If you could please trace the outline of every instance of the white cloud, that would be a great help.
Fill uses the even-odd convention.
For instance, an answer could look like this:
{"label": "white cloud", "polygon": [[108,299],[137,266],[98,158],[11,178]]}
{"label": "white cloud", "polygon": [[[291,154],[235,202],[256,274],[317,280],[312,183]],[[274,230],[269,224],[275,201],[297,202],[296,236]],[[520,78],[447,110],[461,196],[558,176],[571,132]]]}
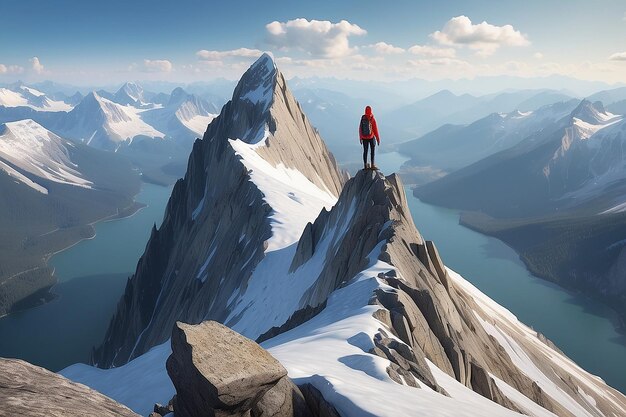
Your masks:
{"label": "white cloud", "polygon": [[455,49],[451,48],[441,48],[429,46],[415,45],[408,49],[409,52],[413,54],[427,57],[438,58],[453,58],[457,55]]}
{"label": "white cloud", "polygon": [[378,43],[366,46],[372,49],[378,54],[388,55],[405,53],[405,49],[383,42],[378,42]]}
{"label": "white cloud", "polygon": [[366,31],[360,27],[345,20],[335,23],[328,21],[309,20],[301,18],[284,22],[275,21],[266,25],[268,43],[283,50],[295,49],[303,51],[314,57],[335,58],[350,55],[354,49],[350,47],[348,37],[366,35]]}
{"label": "white cloud", "polygon": [[616,61],[626,61],[626,52],[619,52],[621,53],[616,53],[612,54],[609,58],[609,60]]}
{"label": "white cloud", "polygon": [[154,72],[158,73],[160,72],[167,73],[172,71],[173,67],[172,63],[168,60],[157,60],[143,59],[143,71],[148,72]]}
{"label": "white cloud", "polygon": [[436,31],[430,35],[433,39],[443,45],[467,46],[471,49],[476,50],[478,54],[484,56],[493,54],[500,46],[525,46],[531,44],[527,37],[511,25],[498,26],[490,24],[485,21],[479,24],[472,24],[471,20],[466,16],[461,15],[450,19],[444,26],[441,31]]}
{"label": "white cloud", "polygon": [[8,65],[0,64],[0,74],[20,74],[24,72],[24,68],[20,66],[16,65]]}
{"label": "white cloud", "polygon": [[540,52],[537,52],[533,54],[533,57],[537,59],[543,59],[544,55]]}
{"label": "white cloud", "polygon": [[258,57],[264,52],[257,49],[242,48],[238,48],[240,49],[222,51],[208,50],[200,50],[196,52],[196,56],[201,60],[212,61],[219,61],[225,58],[234,57]]}
{"label": "white cloud", "polygon": [[35,56],[28,61],[31,63],[32,69],[35,73],[40,74],[44,73],[44,67],[41,63],[38,57]]}

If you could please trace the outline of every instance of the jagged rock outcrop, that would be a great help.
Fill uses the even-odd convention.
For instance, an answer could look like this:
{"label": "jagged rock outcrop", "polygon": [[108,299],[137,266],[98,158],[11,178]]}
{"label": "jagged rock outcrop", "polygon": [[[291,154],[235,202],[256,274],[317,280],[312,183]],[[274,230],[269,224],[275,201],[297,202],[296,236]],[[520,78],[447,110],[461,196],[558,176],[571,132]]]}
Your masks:
{"label": "jagged rock outcrop", "polygon": [[[501,380],[542,407],[560,416],[573,416],[572,411],[540,387],[510,355],[496,338],[486,331],[489,321],[514,340],[542,373],[549,376],[550,384],[572,396],[581,408],[594,415],[596,411],[578,391],[572,375],[557,362],[553,362],[540,346],[553,349],[535,334],[533,342],[516,328],[507,328],[475,301],[474,296],[454,284],[433,242],[424,240],[414,226],[400,179],[395,175],[386,176],[372,171],[361,171],[345,185],[337,203],[330,212],[322,212],[316,221],[306,227],[293,260],[292,270],[304,264],[320,250],[328,251],[327,261],[321,274],[306,294],[308,300],[321,299],[371,264],[371,255],[380,247],[378,259],[394,268],[377,277],[384,286],[376,291],[369,303],[382,307],[373,315],[383,326],[374,337],[372,353],[387,359],[391,362],[387,372],[394,381],[411,386],[425,385],[445,395],[446,391],[438,385],[427,364],[426,359],[468,388],[513,411],[525,412],[501,391],[494,378]],[[596,406],[607,414],[621,411],[610,401],[594,395]],[[319,244],[328,241],[330,235],[334,240],[329,244]]]}
{"label": "jagged rock outcrop", "polygon": [[178,181],[172,192],[161,228],[153,230],[145,252],[139,262],[134,276],[130,279],[107,332],[103,345],[94,352],[93,360],[99,367],[118,366],[168,339],[173,325],[177,320],[196,324],[208,318],[223,322],[229,313],[228,301],[239,289],[244,288],[257,264],[264,258],[268,240],[272,235],[271,217],[276,210],[252,179],[253,171],[247,168],[231,141],[237,139],[260,159],[262,163],[296,171],[327,195],[337,197],[346,178],[337,168],[336,162],[288,89],[284,78],[268,55],[263,55],[243,76],[236,88],[232,98],[208,127],[203,139],[195,142],[184,179]]}
{"label": "jagged rock outcrop", "polygon": [[214,321],[207,321],[197,325],[176,323],[172,336],[172,353],[167,362],[167,369],[177,392],[174,404],[175,414],[180,417],[219,416],[294,417],[312,417],[301,392],[287,376],[287,370],[264,349],[253,341]]}
{"label": "jagged rock outcrop", "polygon": [[103,395],[83,385],[71,381],[61,376],[21,360],[0,358],[0,415],[5,416],[37,417],[41,416],[54,417],[83,417],[88,416],[109,417],[136,417],[139,416],[126,407]]}

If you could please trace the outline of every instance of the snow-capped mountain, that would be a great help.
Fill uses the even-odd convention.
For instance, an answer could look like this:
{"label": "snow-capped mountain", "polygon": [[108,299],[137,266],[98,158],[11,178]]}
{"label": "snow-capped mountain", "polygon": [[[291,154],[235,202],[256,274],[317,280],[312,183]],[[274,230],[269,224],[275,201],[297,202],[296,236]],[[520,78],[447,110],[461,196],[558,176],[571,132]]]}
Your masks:
{"label": "snow-capped mountain", "polygon": [[626,179],[626,156],[621,152],[626,142],[626,124],[624,116],[616,115],[606,111],[601,102],[592,103],[584,99],[571,115],[571,124],[565,128],[560,145],[543,171],[553,190],[569,192],[569,197],[577,196],[581,197],[599,195],[603,192],[605,187],[620,180]]}
{"label": "snow-capped mountain", "polygon": [[113,96],[112,101],[122,105],[130,105],[138,107],[144,106],[147,104],[144,97],[144,93],[143,88],[139,85],[133,82],[127,82],[118,89],[118,90]]}
{"label": "snow-capped mountain", "polygon": [[50,98],[42,92],[30,87],[18,83],[6,88],[0,88],[0,106],[9,108],[22,107],[27,107],[37,111],[46,112],[58,112],[62,111],[66,112],[72,109],[72,105],[68,104],[63,101],[54,100]]}
{"label": "snow-capped mountain", "polygon": [[555,123],[549,124],[531,134],[515,146],[490,156],[434,182],[421,187],[415,191],[420,197],[432,202],[468,210],[480,210],[498,217],[530,216],[553,212],[557,208],[563,208],[575,204],[580,205],[596,198],[605,199],[608,188],[618,191],[622,180],[626,179],[626,166],[621,148],[624,137],[625,122],[623,116],[608,113],[600,102],[592,103],[584,99],[572,112]]}
{"label": "snow-capped mountain", "polygon": [[175,393],[165,369],[172,326],[179,320],[194,323],[209,319],[219,320],[249,338],[264,340],[264,346],[284,364],[293,379],[311,384],[344,416],[517,416],[611,416],[626,413],[626,398],[570,361],[551,344],[444,265],[433,242],[425,241],[416,229],[407,204],[404,188],[398,176],[362,171],[349,181],[340,173],[333,158],[292,95],[270,56],[264,54],[242,77],[232,97],[191,152],[186,176],[174,187],[161,228],[155,230],[117,308],[102,346],[93,353],[96,363],[108,371],[75,364],[61,374],[100,391],[145,415],[156,402],[165,403]]}
{"label": "snow-capped mountain", "polygon": [[189,142],[203,135],[211,121],[217,116],[218,110],[214,105],[193,94],[188,93],[180,87],[173,90],[164,106],[149,110],[142,114],[143,120],[153,126],[158,130],[166,133],[168,137],[178,142]]}
{"label": "snow-capped mountain", "polygon": [[[84,178],[77,165],[71,161],[71,151],[76,145],[57,136],[32,120],[24,120],[0,125],[0,168],[24,184],[46,195],[48,191],[44,186],[37,182],[37,179],[45,179],[59,183],[82,187],[91,188],[92,182]],[[29,173],[31,178],[26,177]]]}
{"label": "snow-capped mountain", "polygon": [[80,142],[99,149],[114,150],[125,144],[129,144],[137,137],[157,138],[161,139],[165,137],[165,133],[160,132],[142,119],[142,113],[148,110],[128,106],[124,106],[102,97],[94,91],[88,95],[52,129],[64,137]]}
{"label": "snow-capped mountain", "polygon": [[517,110],[507,113],[493,113],[468,125],[445,125],[417,139],[400,144],[398,148],[401,152],[412,157],[409,165],[434,167],[447,171],[453,171],[471,164],[491,155],[515,145],[535,131],[548,128],[557,121],[570,113],[579,103],[576,99],[544,106],[534,111],[521,111]]}

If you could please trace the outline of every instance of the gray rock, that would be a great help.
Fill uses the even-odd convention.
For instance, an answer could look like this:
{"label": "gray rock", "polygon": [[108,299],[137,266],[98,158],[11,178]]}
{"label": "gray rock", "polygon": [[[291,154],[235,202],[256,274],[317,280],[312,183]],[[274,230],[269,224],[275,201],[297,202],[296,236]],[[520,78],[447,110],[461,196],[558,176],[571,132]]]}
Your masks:
{"label": "gray rock", "polygon": [[265,394],[254,406],[251,413],[252,417],[314,417],[308,407],[305,399],[299,388],[287,377],[282,377],[276,385],[266,392]]}
{"label": "gray rock", "polygon": [[[206,415],[227,416],[247,416],[256,403],[287,374],[285,368],[265,350],[256,343],[242,336],[217,322],[207,321],[197,325],[190,325],[177,322],[172,334],[172,353],[167,362],[167,371],[177,391],[174,409],[178,417],[196,417]],[[276,405],[279,394],[275,391],[272,397],[267,399],[266,404]]]}
{"label": "gray rock", "polygon": [[71,381],[59,375],[21,360],[0,358],[0,415],[6,416],[35,417],[82,417],[87,416],[110,417],[137,417],[138,415],[126,407],[107,397],[83,385]]}
{"label": "gray rock", "polygon": [[319,390],[309,383],[306,383],[298,386],[303,395],[309,408],[311,411],[313,416],[318,417],[340,417],[340,415],[334,406],[324,399],[324,398]]}

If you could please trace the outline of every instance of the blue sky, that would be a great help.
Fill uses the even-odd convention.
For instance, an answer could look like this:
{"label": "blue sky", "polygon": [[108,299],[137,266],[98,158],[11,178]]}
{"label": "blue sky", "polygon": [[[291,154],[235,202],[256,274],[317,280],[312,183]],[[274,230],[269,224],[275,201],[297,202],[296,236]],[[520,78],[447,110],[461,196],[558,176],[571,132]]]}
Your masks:
{"label": "blue sky", "polygon": [[620,0],[592,1],[449,1],[443,2],[407,1],[320,1],[308,2],[282,1],[255,1],[221,2],[186,0],[171,2],[149,1],[89,1],[3,0],[0,5],[0,81],[49,79],[80,84],[105,84],[131,79],[145,79],[187,82],[218,77],[237,78],[258,51],[272,51],[287,76],[334,76],[358,79],[467,78],[483,75],[516,75],[526,77],[560,74],[584,79],[626,83],[626,2]]}

